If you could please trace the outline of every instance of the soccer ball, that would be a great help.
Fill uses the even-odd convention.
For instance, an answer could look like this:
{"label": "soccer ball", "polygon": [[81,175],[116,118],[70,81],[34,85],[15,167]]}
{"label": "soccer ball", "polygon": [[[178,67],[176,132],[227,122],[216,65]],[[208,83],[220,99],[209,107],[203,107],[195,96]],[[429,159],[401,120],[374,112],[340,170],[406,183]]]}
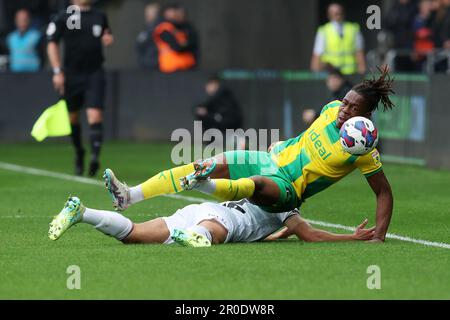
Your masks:
{"label": "soccer ball", "polygon": [[344,150],[349,153],[355,155],[362,155],[366,154],[371,151],[377,146],[378,140],[378,134],[377,130],[371,120],[364,117],[353,117],[346,121],[342,126],[340,130],[340,142]]}

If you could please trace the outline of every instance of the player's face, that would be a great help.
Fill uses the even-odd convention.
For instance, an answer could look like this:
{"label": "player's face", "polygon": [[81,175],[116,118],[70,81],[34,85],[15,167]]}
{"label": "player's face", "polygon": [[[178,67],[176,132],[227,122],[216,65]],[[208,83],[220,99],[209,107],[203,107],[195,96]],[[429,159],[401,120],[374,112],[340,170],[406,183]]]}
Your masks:
{"label": "player's face", "polygon": [[337,117],[337,127],[340,129],[344,122],[353,117],[358,116],[363,116],[367,118],[371,117],[369,112],[368,114],[365,104],[364,98],[353,90],[350,90],[345,96],[342,100],[342,104],[339,108],[339,111]]}

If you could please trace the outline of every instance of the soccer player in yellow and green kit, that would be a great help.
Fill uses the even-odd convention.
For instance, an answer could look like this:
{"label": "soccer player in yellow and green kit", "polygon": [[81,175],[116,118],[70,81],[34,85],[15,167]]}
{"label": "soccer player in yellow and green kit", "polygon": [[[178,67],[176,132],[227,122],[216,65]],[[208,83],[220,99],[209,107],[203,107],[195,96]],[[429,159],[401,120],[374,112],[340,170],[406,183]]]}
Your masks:
{"label": "soccer player in yellow and green kit", "polygon": [[389,183],[383,172],[379,154],[376,149],[367,154],[360,156],[351,155],[343,150],[339,142],[339,130],[345,121],[356,116],[370,118],[381,100],[385,111],[394,107],[388,96],[393,93],[392,86],[393,81],[389,76],[387,67],[380,69],[381,74],[378,79],[366,80],[352,88],[341,101],[337,100],[329,103],[323,107],[319,118],[305,131],[297,137],[278,143],[267,152],[253,151],[233,151],[225,152],[213,158],[200,161],[161,172],[140,185],[129,188],[118,180],[109,168],[104,173],[105,183],[117,209],[123,210],[131,204],[159,195],[194,189],[214,196],[222,201],[247,198],[253,203],[270,212],[281,212],[298,208],[304,200],[332,185],[357,168],[365,176],[377,199],[376,226],[372,242],[380,242],[384,241],[392,213],[393,205],[393,197]]}

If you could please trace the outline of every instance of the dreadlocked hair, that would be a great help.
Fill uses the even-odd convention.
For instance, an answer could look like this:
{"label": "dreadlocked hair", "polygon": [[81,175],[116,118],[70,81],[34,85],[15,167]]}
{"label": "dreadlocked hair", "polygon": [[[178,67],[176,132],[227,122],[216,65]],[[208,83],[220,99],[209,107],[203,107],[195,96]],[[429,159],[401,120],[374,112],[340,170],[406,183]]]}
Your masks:
{"label": "dreadlocked hair", "polygon": [[373,78],[364,80],[363,82],[354,86],[352,90],[364,97],[370,110],[367,111],[372,112],[377,109],[380,101],[383,105],[385,111],[389,110],[395,107],[389,96],[395,93],[392,88],[393,83],[394,79],[390,77],[389,70],[388,66],[386,64],[383,68],[377,67],[377,68],[380,73],[380,75],[378,79]]}

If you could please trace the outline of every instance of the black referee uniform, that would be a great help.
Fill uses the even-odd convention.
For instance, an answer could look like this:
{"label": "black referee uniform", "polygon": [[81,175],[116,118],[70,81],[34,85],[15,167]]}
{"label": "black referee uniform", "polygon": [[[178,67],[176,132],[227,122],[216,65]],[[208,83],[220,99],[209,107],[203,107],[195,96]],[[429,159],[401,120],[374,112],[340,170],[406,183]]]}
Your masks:
{"label": "black referee uniform", "polygon": [[[59,43],[62,39],[64,47],[63,70],[53,72],[64,72],[65,81],[63,97],[66,101],[70,114],[77,113],[83,108],[95,108],[103,110],[104,106],[105,84],[105,76],[103,68],[104,59],[102,38],[106,30],[110,33],[107,16],[98,10],[91,8],[78,14],[80,29],[76,28],[72,25],[68,27],[68,21],[74,17],[64,11],[57,15],[48,26],[47,33],[47,41]],[[99,156],[103,138],[103,125],[101,121],[96,123],[90,123],[91,163],[90,161],[89,175],[94,176],[99,168]],[[76,174],[81,175],[84,169],[84,159],[85,151],[82,144],[80,123],[72,123],[72,139],[76,152],[75,168]]]}

